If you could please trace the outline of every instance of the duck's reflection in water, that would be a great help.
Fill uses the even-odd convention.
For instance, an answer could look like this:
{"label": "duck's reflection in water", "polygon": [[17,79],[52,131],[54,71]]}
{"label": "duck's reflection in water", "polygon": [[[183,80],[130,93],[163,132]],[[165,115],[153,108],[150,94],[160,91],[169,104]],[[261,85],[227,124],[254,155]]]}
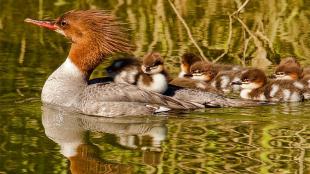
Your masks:
{"label": "duck's reflection in water", "polygon": [[[144,163],[155,167],[159,164],[162,155],[161,146],[161,142],[166,139],[167,131],[164,117],[132,117],[108,118],[87,116],[71,112],[63,108],[53,106],[45,105],[42,108],[42,121],[47,137],[57,143],[60,147],[61,154],[68,158],[70,162],[70,167],[71,173],[79,174],[100,173],[120,173],[118,174],[134,173],[133,166],[126,164],[120,164],[107,161],[99,157],[100,151],[98,147],[90,142],[88,138],[89,132],[99,132],[112,134],[118,137],[118,144],[127,148],[143,151],[143,159]],[[145,143],[145,140],[149,140],[151,143]]]}

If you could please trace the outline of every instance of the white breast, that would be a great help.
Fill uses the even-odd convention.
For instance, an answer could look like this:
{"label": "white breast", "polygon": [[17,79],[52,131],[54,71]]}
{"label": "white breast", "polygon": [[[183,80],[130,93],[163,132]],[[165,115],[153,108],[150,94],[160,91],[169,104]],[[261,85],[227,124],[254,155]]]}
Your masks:
{"label": "white breast", "polygon": [[139,80],[137,84],[139,88],[155,92],[159,93],[163,93],[167,90],[168,86],[167,80],[165,75],[161,74],[155,74],[151,76],[153,80],[151,83],[152,84],[147,85],[143,83],[141,77]]}
{"label": "white breast", "polygon": [[250,98],[249,93],[252,91],[249,89],[242,89],[240,93],[240,97],[244,99],[251,99],[251,96]]}

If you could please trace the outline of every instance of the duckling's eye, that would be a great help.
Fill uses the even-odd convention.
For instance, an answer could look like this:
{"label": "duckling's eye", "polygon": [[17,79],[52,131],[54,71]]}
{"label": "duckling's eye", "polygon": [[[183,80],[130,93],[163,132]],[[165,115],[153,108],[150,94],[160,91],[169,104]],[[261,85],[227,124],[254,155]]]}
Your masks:
{"label": "duckling's eye", "polygon": [[275,74],[280,75],[285,75],[285,73],[283,72],[278,72]]}
{"label": "duckling's eye", "polygon": [[243,79],[243,82],[248,82],[250,80],[246,78],[247,79]]}

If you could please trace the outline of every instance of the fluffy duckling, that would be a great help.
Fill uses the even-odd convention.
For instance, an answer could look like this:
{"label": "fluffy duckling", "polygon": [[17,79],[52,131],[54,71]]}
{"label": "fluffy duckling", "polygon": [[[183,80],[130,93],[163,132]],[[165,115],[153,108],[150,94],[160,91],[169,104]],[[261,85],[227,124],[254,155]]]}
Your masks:
{"label": "fluffy duckling", "polygon": [[222,67],[224,66],[215,65],[207,62],[201,61],[194,64],[193,64],[190,70],[192,79],[202,81],[207,83],[212,86],[212,87],[225,93],[227,93],[233,91],[231,90],[236,91],[240,90],[240,86],[236,85],[231,85],[232,82],[240,80],[240,76],[241,72],[240,70],[234,70],[224,71],[221,69],[226,69]]}
{"label": "fluffy duckling", "polygon": [[113,78],[115,83],[126,83],[136,85],[142,89],[151,91],[159,93],[163,93],[167,90],[168,86],[168,75],[166,71],[165,71],[163,58],[161,57],[160,53],[156,52],[152,52],[144,56],[142,63],[138,60],[134,58],[123,58],[115,60],[110,66],[106,68],[108,76]]}
{"label": "fluffy duckling", "polygon": [[152,52],[144,56],[143,61],[141,68],[143,73],[140,73],[137,82],[137,86],[143,89],[159,93],[163,93],[167,90],[168,86],[168,75],[164,67],[164,61],[160,53],[156,52]]}
{"label": "fluffy duckling", "polygon": [[192,65],[196,62],[201,61],[201,58],[198,56],[192,53],[187,53],[183,54],[180,61],[180,65],[181,71],[178,76],[180,78],[187,76],[185,75],[190,73],[190,69],[191,65]]}
{"label": "fluffy duckling", "polygon": [[307,67],[303,69],[302,77],[301,80],[305,82],[309,85],[309,89],[310,87],[310,67]]}
{"label": "fluffy duckling", "polygon": [[124,57],[126,58],[122,58],[114,60],[110,66],[106,68],[107,75],[113,79],[115,83],[123,83],[136,84],[136,82],[140,73],[140,68],[141,64],[140,61],[135,58],[131,57]]}
{"label": "fluffy duckling", "polygon": [[276,67],[274,75],[275,79],[280,80],[297,80],[301,78],[302,76],[302,72],[303,72],[302,68],[297,60],[293,57],[288,57],[286,58],[281,60],[280,64]]}
{"label": "fluffy duckling", "polygon": [[264,72],[259,69],[254,68],[248,70],[241,75],[241,80],[237,82],[232,82],[237,85],[241,85],[241,90],[240,94],[241,98],[255,100],[265,101],[284,102],[295,102],[302,101],[304,97],[303,96],[303,92],[304,86],[301,82],[290,80],[278,80],[268,81],[266,76]]}

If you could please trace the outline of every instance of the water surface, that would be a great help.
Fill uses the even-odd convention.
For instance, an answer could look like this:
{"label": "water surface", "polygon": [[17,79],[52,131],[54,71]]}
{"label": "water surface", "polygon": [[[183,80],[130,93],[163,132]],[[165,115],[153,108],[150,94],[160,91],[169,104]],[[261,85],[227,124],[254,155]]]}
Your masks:
{"label": "water surface", "polygon": [[[190,39],[187,31],[172,9],[168,1],[160,0],[133,1],[129,0],[87,1],[50,0],[24,1],[2,0],[0,4],[0,146],[0,173],[101,173],[105,172],[116,173],[310,173],[310,167],[310,108],[310,102],[283,104],[251,108],[215,108],[191,112],[142,118],[122,119],[110,119],[84,116],[69,112],[61,108],[46,106],[42,107],[40,100],[40,93],[45,80],[65,59],[69,48],[69,42],[60,35],[23,23],[25,17],[42,18],[52,18],[72,9],[85,9],[94,8],[110,10],[122,20],[127,22],[131,30],[132,39],[136,46],[135,55],[139,57],[149,51],[157,50],[162,53],[172,75],[177,73],[179,56],[186,52],[199,52]],[[262,67],[272,71],[270,67],[279,61],[279,57],[291,55],[297,56],[302,65],[310,65],[310,8],[310,2],[305,0],[295,1],[281,1],[271,0],[251,1],[238,16],[245,23],[250,33],[235,19],[229,20],[228,16],[241,6],[242,1],[218,0],[201,1],[197,0],[175,0],[174,5],[186,22],[193,37],[206,57],[211,61],[218,58],[220,62]],[[95,71],[93,77],[105,75],[103,69],[109,63],[106,62]],[[228,53],[219,58],[225,51]],[[232,36],[229,42],[229,32]]]}

